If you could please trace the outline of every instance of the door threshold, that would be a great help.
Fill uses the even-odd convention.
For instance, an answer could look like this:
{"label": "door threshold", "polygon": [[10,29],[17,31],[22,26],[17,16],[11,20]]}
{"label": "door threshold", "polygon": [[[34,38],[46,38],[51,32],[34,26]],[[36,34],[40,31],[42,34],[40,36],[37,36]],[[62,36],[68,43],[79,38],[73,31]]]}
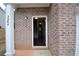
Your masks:
{"label": "door threshold", "polygon": [[45,46],[33,46],[33,48],[48,48]]}

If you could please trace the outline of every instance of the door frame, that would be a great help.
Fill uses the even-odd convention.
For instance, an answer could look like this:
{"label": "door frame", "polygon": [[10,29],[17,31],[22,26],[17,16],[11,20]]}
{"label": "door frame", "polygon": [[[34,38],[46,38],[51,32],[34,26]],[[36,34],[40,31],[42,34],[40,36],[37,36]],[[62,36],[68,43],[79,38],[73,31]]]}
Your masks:
{"label": "door frame", "polygon": [[[32,48],[47,48],[48,46],[48,39],[47,32],[48,34],[47,30],[47,16],[43,15],[39,15],[41,16],[32,16]],[[46,30],[45,33],[46,31],[46,37],[45,35],[46,39],[45,38],[46,41],[46,46],[35,46],[33,45],[34,41],[33,36],[34,38],[33,32],[34,34],[33,29],[33,24],[34,26],[33,22],[33,18],[35,18],[36,17],[40,17],[38,18],[43,17],[45,17],[46,18],[45,21],[46,23],[45,24],[46,28],[45,26]]]}

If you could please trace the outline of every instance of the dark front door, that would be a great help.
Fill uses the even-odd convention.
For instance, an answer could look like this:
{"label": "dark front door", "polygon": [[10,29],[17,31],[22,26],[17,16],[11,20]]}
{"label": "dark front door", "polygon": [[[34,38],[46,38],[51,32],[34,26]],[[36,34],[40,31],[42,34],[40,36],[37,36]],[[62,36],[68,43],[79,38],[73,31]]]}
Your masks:
{"label": "dark front door", "polygon": [[33,40],[33,45],[36,46],[46,46],[46,36],[45,38],[46,34],[45,36],[46,32],[45,34],[46,29],[45,22],[45,17],[41,17],[36,19],[34,17],[33,20],[33,33],[34,31],[33,37],[34,35]]}

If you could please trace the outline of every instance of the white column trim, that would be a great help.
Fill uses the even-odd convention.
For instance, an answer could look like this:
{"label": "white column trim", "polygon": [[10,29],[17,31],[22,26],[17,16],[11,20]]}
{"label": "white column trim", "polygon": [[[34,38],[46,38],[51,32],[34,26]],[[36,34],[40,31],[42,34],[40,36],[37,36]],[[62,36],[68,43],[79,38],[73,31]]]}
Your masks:
{"label": "white column trim", "polygon": [[14,55],[15,54],[14,43],[14,10],[13,5],[9,4],[7,4],[6,7],[6,19],[5,24],[6,22],[5,26],[6,28],[5,29],[6,35],[5,33],[6,39],[5,43],[6,41],[6,51],[5,55],[9,55],[7,56]]}

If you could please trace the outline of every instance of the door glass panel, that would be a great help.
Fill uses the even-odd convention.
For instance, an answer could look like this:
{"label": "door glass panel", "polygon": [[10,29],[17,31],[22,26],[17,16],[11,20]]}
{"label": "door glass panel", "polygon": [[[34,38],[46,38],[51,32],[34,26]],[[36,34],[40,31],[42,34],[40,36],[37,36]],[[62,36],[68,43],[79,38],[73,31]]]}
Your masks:
{"label": "door glass panel", "polygon": [[46,37],[45,37],[46,35],[45,30],[46,32],[45,23],[45,18],[43,17],[39,18],[36,18],[38,19],[33,18],[33,30],[34,34],[32,35],[34,35],[33,40],[34,41],[33,44],[35,46],[46,46]]}

